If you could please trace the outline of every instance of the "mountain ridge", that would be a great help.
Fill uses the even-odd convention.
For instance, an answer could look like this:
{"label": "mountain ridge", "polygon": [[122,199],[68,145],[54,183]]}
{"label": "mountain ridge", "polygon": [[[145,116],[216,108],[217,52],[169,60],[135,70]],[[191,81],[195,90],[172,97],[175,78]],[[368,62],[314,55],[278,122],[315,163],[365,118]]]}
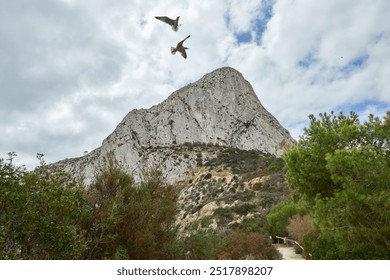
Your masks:
{"label": "mountain ridge", "polygon": [[[189,171],[216,156],[205,151],[187,152],[182,148],[191,145],[205,145],[227,147],[242,150],[255,150],[281,157],[286,147],[294,142],[288,131],[263,107],[249,82],[236,70],[230,67],[222,67],[205,75],[199,80],[189,84],[175,91],[164,101],[147,109],[136,109],[129,112],[110,135],[102,141],[102,146],[81,157],[63,160],[53,164],[68,172],[81,175],[87,184],[91,182],[95,171],[102,167],[108,154],[112,153],[120,165],[138,180],[141,167],[158,166],[169,183],[182,180]],[[199,153],[203,154],[200,161]]]}

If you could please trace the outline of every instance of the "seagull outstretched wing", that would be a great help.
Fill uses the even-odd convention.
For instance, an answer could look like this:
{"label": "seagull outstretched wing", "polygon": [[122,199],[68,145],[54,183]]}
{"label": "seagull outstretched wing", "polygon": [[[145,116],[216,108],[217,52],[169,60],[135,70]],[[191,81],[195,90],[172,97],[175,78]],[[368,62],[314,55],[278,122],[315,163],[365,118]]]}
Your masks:
{"label": "seagull outstretched wing", "polygon": [[171,26],[174,31],[176,32],[178,30],[178,26],[180,26],[179,24],[179,20],[180,16],[178,16],[175,20],[165,16],[155,16],[155,18],[165,23],[166,23]]}
{"label": "seagull outstretched wing", "polygon": [[186,60],[187,56],[186,49],[188,49],[188,48],[183,46],[184,41],[190,37],[192,35],[187,36],[186,38],[179,42],[175,48],[173,47],[171,47],[171,52],[173,55],[178,51],[180,52],[184,59],[185,58]]}

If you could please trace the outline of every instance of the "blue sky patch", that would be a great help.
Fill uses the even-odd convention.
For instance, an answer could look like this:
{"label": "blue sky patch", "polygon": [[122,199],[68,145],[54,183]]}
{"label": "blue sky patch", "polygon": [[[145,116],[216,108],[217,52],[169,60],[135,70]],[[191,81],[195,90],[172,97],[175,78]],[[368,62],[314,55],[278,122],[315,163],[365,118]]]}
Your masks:
{"label": "blue sky patch", "polygon": [[270,19],[272,18],[273,14],[273,9],[274,1],[270,1],[270,3],[266,3],[266,4],[263,9],[263,17],[255,20],[255,25],[254,23],[255,28],[255,32],[259,35],[258,36],[259,39],[257,43],[260,44],[262,43],[262,37],[267,27],[267,25]]}
{"label": "blue sky patch", "polygon": [[[245,32],[238,32],[234,34],[238,44],[247,43],[251,42],[255,40],[258,45],[262,45],[262,41],[263,33],[266,31],[268,22],[272,18],[273,14],[273,10],[274,0],[263,0],[262,2],[261,12],[258,18],[256,18],[251,22],[251,26],[250,30],[246,30]],[[231,19],[228,13],[225,18],[227,26],[231,26]]]}
{"label": "blue sky patch", "polygon": [[356,57],[350,60],[347,64],[343,66],[340,70],[342,72],[350,73],[351,72],[355,69],[364,67],[369,57],[368,54],[364,54]]}
{"label": "blue sky patch", "polygon": [[309,68],[310,66],[318,61],[317,57],[316,59],[315,51],[312,51],[308,53],[302,60],[298,61],[298,66],[302,68]]}
{"label": "blue sky patch", "polygon": [[229,14],[230,13],[226,13],[225,18],[224,16],[227,27],[228,26],[232,25],[231,24],[231,18]]}
{"label": "blue sky patch", "polygon": [[[309,85],[320,84],[328,84],[333,82],[336,80],[342,80],[347,79],[366,66],[368,62],[369,56],[368,54],[364,54],[355,57],[348,61],[344,65],[336,66],[323,66],[321,69],[317,70],[315,75],[311,79]],[[298,61],[297,66],[302,69],[308,69],[313,65],[319,62],[318,58],[316,56],[316,52],[313,50],[307,54],[304,58]]]}
{"label": "blue sky patch", "polygon": [[243,43],[247,43],[251,42],[252,38],[252,36],[251,32],[243,32],[235,34],[236,39],[239,44]]}
{"label": "blue sky patch", "polygon": [[[383,102],[378,101],[374,100],[367,100],[367,101],[351,104],[345,104],[336,108],[334,111],[337,112],[341,112],[345,115],[349,115],[350,111],[355,112],[360,116],[360,113],[365,111],[368,107],[373,107],[377,111],[384,111],[388,110],[389,106],[389,105]],[[376,112],[371,112],[374,113]]]}

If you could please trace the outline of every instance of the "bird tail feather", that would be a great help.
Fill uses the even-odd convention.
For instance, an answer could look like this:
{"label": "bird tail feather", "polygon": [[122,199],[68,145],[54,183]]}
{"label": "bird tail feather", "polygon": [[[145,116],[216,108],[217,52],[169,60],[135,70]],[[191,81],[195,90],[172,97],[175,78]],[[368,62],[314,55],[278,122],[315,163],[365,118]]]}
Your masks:
{"label": "bird tail feather", "polygon": [[171,52],[173,56],[177,51],[177,48],[171,47]]}

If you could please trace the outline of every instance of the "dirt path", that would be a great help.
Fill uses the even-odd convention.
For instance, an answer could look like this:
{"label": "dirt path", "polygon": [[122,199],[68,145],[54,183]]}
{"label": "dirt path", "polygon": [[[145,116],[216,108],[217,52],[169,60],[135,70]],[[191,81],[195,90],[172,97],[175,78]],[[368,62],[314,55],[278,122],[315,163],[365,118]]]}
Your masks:
{"label": "dirt path", "polygon": [[276,249],[279,251],[282,256],[282,259],[285,260],[304,260],[304,259],[300,254],[296,254],[294,248],[295,247],[286,247],[283,245],[275,245]]}

